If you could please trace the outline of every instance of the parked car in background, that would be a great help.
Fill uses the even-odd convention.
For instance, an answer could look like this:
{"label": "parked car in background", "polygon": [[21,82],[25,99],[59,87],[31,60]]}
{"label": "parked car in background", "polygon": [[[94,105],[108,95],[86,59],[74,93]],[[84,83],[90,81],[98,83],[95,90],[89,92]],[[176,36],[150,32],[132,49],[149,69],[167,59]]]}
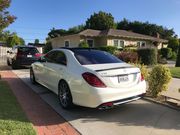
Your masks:
{"label": "parked car in background", "polygon": [[33,63],[30,69],[30,78],[32,83],[38,82],[52,91],[57,94],[60,104],[64,108],[71,108],[73,104],[93,108],[107,108],[124,103],[136,100],[142,97],[142,96],[146,91],[146,84],[144,79],[141,73],[139,68],[135,67],[124,62],[120,60],[114,56],[106,52],[98,50],[86,48],[62,48],[60,49],[55,49],[49,52],[44,56],[40,58],[38,62]]}
{"label": "parked car in background", "polygon": [[13,50],[7,51],[7,64],[10,66],[11,65],[13,69],[16,69],[21,67],[22,66],[30,67],[31,64],[35,62],[39,59],[41,55],[37,49],[36,47],[32,46],[26,46],[18,45],[20,46],[15,46],[11,49]]}

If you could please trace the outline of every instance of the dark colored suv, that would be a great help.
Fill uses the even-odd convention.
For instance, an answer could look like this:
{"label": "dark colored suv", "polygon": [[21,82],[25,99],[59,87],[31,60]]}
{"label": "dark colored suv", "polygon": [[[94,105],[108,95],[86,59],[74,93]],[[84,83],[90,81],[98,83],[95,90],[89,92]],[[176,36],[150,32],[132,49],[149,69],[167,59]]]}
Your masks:
{"label": "dark colored suv", "polygon": [[23,66],[30,67],[32,63],[36,62],[39,58],[41,55],[37,49],[36,47],[32,46],[14,46],[11,51],[7,51],[8,55],[7,56],[7,64],[12,66],[13,69],[16,69]]}

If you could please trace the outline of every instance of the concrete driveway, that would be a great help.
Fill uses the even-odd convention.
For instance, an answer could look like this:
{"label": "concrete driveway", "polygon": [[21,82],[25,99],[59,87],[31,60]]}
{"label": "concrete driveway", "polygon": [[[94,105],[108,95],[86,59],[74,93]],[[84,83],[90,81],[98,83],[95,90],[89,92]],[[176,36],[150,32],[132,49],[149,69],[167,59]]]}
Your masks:
{"label": "concrete driveway", "polygon": [[180,135],[180,112],[161,105],[155,104],[144,100],[140,100],[123,105],[120,106],[113,109],[107,110],[100,110],[92,109],[81,107],[77,107],[73,109],[68,111],[61,108],[58,103],[57,96],[40,85],[31,85],[29,78],[29,70],[14,70],[13,72],[20,78],[30,87],[46,102],[58,113],[62,116],[73,126],[81,133],[84,135],[136,135],[134,134],[143,135]]}

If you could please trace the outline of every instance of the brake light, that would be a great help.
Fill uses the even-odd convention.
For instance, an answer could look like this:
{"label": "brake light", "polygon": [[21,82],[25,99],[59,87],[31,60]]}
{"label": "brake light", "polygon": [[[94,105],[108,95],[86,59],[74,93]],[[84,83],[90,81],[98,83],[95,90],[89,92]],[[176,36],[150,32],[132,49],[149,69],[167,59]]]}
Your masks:
{"label": "brake light", "polygon": [[89,84],[94,87],[102,87],[103,88],[107,86],[95,75],[91,73],[87,72],[83,73],[82,75],[85,81]]}
{"label": "brake light", "polygon": [[42,55],[39,53],[35,53],[34,57],[35,56],[37,58],[41,57]]}
{"label": "brake light", "polygon": [[144,81],[144,77],[142,73],[141,72],[141,76],[140,80],[143,81]]}
{"label": "brake light", "polygon": [[17,57],[22,57],[23,55],[23,53],[19,52],[17,53]]}

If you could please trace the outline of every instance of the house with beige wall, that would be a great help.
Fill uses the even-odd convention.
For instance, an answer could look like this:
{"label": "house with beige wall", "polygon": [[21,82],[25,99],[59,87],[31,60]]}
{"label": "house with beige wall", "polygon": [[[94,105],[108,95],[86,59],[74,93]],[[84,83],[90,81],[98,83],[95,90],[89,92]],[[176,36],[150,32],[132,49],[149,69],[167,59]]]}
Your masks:
{"label": "house with beige wall", "polygon": [[118,48],[131,47],[144,48],[148,48],[155,47],[159,49],[160,49],[167,46],[168,41],[166,40],[154,37],[136,33],[124,30],[108,29],[110,30],[101,30],[103,31],[97,30],[87,29],[85,30],[80,32],[76,34],[71,35],[61,36],[56,37],[49,40],[52,44],[53,48],[66,47],[79,47],[79,44],[84,41],[88,43],[89,47],[111,46],[115,46]]}

